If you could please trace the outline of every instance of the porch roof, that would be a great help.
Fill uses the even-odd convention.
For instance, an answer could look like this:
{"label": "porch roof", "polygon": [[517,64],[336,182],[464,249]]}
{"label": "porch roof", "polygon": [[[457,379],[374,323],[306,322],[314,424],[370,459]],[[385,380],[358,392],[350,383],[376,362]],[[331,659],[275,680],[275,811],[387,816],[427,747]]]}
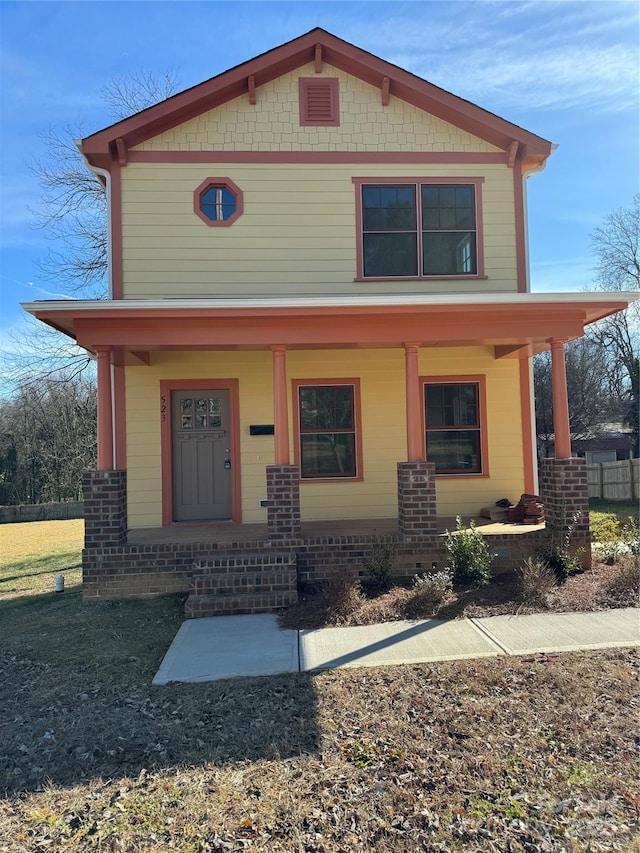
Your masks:
{"label": "porch roof", "polygon": [[550,339],[570,340],[581,336],[586,325],[626,308],[640,297],[638,293],[620,292],[616,293],[491,293],[440,295],[409,294],[323,297],[204,298],[41,301],[22,304],[30,314],[69,336],[90,351],[98,347],[120,347],[134,356],[161,349],[267,349],[274,344],[295,348],[397,347],[408,341],[427,346],[493,345],[497,357],[525,357],[547,349]]}

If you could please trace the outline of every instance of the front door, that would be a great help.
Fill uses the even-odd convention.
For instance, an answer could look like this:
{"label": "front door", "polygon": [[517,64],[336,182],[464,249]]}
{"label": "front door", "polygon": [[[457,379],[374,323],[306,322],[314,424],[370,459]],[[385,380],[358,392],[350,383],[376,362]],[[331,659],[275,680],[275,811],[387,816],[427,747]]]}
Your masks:
{"label": "front door", "polygon": [[228,390],[182,390],[171,392],[172,431],[173,501],[173,520],[177,522],[230,520],[232,516],[231,495],[232,472],[231,467],[232,454]]}

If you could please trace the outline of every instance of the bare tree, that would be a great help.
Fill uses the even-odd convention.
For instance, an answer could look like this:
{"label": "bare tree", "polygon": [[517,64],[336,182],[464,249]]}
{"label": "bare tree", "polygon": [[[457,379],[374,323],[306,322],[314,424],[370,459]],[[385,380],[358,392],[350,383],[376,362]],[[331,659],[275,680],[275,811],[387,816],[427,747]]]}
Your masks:
{"label": "bare tree", "polygon": [[640,234],[640,192],[634,196],[631,208],[617,209],[606,216],[602,225],[591,234],[591,246],[596,256],[597,262],[595,271],[598,289],[611,291],[618,290],[640,290],[640,254],[639,250]]}
{"label": "bare tree", "polygon": [[[37,210],[32,210],[34,227],[43,230],[54,246],[39,263],[42,277],[55,283],[55,291],[70,297],[90,299],[105,298],[107,266],[107,205],[104,185],[100,179],[88,169],[73,139],[85,135],[83,128],[72,128],[68,125],[60,129],[50,128],[42,135],[47,151],[46,159],[31,162],[30,167],[40,186],[40,202]],[[85,369],[92,363],[86,354],[39,322],[30,321],[9,335],[13,345],[2,356],[3,377],[15,386],[38,385],[42,379],[55,380],[58,373],[63,379]],[[115,119],[121,119],[170,96],[178,87],[175,71],[166,71],[157,75],[149,73],[133,74],[126,78],[112,80],[103,87],[102,95]]]}
{"label": "bare tree", "polygon": [[95,384],[84,377],[68,375],[64,381],[41,380],[39,384],[20,387],[11,400],[0,400],[0,504],[38,503],[49,501],[72,500],[81,498],[81,471],[95,466],[96,447],[95,424],[96,397]]}
{"label": "bare tree", "polygon": [[48,150],[48,160],[33,162],[30,167],[40,186],[40,208],[31,211],[34,217],[34,227],[43,230],[56,246],[38,263],[44,279],[56,282],[56,288],[71,296],[86,298],[104,298],[106,290],[107,248],[106,198],[103,184],[96,175],[88,170],[74,141],[74,133],[68,125],[60,131],[50,127],[42,136]]}
{"label": "bare tree", "polygon": [[[74,139],[86,135],[83,128],[74,129],[67,125],[63,129],[50,128],[42,136],[47,149],[47,159],[31,163],[31,170],[38,180],[41,190],[40,207],[33,211],[35,227],[43,230],[56,245],[40,263],[42,274],[48,280],[56,280],[56,289],[72,296],[84,298],[103,298],[106,294],[107,252],[106,189],[99,177],[88,170]],[[173,70],[158,74],[142,73],[112,80],[103,87],[102,95],[113,116],[119,120],[167,98],[177,90],[177,79]]]}
{"label": "bare tree", "polygon": [[132,74],[125,78],[115,78],[105,84],[101,92],[102,100],[108,105],[113,116],[120,120],[139,112],[152,105],[167,99],[178,91],[179,83],[176,71],[172,68],[158,74],[144,72]]}
{"label": "bare tree", "polygon": [[[638,390],[638,354],[640,350],[640,303],[634,302],[627,311],[618,313],[589,327],[588,337],[604,348],[608,355],[609,379],[613,393],[624,401],[625,409],[624,421],[634,430],[634,456],[640,456],[640,438],[638,434],[638,411],[640,407],[640,398]],[[635,195],[631,208],[615,210],[605,218],[603,224],[592,233],[591,244],[596,256],[596,289],[607,291],[640,291],[640,194]]]}
{"label": "bare tree", "polygon": [[86,373],[87,381],[93,381],[95,377],[94,363],[89,354],[70,339],[31,317],[27,317],[22,327],[11,332],[8,337],[13,345],[2,352],[2,375],[8,386],[27,388],[38,387],[44,382],[64,382]]}
{"label": "bare tree", "polygon": [[[588,438],[600,424],[619,418],[621,402],[612,397],[609,380],[608,354],[600,343],[581,337],[566,345],[565,352],[570,428],[572,437],[577,440]],[[536,415],[536,431],[543,455],[549,457],[554,441],[554,432],[552,400],[551,362],[550,353],[546,352],[534,357],[534,384]]]}

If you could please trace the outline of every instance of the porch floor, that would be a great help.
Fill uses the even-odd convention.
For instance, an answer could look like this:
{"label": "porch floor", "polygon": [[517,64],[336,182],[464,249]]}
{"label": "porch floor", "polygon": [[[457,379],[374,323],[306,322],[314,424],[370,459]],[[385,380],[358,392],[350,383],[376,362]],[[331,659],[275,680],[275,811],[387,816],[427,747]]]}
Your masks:
{"label": "porch floor", "polygon": [[[214,524],[182,524],[156,528],[144,528],[129,530],[127,536],[127,545],[147,545],[167,543],[196,542],[236,543],[269,542],[267,524],[250,524],[216,523]],[[363,519],[301,522],[301,539],[308,539],[317,537],[370,536],[396,535],[399,531],[396,517],[387,519]],[[473,520],[482,533],[493,535],[519,535],[529,533],[533,530],[544,529],[544,523],[537,525],[528,525],[511,523],[493,522],[486,518],[476,516]],[[440,534],[456,529],[456,519],[452,517],[437,518],[437,529]]]}

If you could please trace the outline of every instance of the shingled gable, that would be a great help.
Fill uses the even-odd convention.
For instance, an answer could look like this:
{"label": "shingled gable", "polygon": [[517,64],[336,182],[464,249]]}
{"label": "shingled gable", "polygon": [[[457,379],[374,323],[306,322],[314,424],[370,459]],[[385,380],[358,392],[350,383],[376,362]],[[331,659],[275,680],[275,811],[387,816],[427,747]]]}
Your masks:
{"label": "shingled gable", "polygon": [[522,171],[542,165],[551,152],[550,142],[357,47],[318,27],[307,33],[92,135],[82,140],[82,150],[90,164],[107,169],[114,158],[126,162],[127,150],[204,112],[245,94],[251,97],[256,88],[309,63],[325,63],[352,75],[381,90],[381,98],[393,96],[470,133],[503,150],[511,165],[517,153]]}

